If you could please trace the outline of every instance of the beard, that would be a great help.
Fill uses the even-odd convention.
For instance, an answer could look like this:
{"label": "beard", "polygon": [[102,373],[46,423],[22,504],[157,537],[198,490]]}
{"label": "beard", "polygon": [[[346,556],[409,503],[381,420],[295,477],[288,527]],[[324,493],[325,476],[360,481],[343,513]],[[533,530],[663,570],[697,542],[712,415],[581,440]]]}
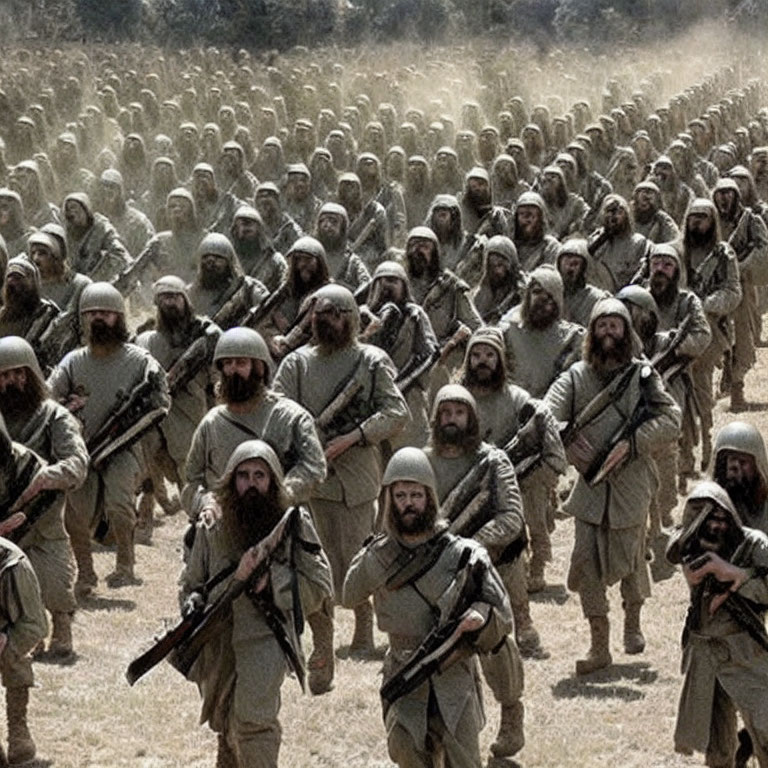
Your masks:
{"label": "beard", "polygon": [[224,287],[231,275],[230,269],[226,273],[222,273],[215,267],[209,267],[201,264],[199,278],[200,284],[203,289],[212,290]]}
{"label": "beard", "polygon": [[466,429],[462,429],[456,425],[451,423],[444,425],[434,422],[432,430],[433,442],[438,451],[442,448],[447,447],[456,447],[461,448],[464,454],[473,452],[477,449],[481,442],[479,432],[479,425],[475,416],[470,414],[469,423]]}
{"label": "beard", "polygon": [[605,378],[613,375],[617,369],[630,362],[632,355],[632,343],[627,333],[619,339],[615,339],[613,345],[605,346],[605,339],[601,340],[591,337],[587,362],[593,367],[600,378]]}
{"label": "beard", "polygon": [[466,197],[471,206],[477,210],[489,207],[491,203],[491,195],[490,190],[467,190]]}
{"label": "beard", "polygon": [[678,293],[678,275],[673,279],[669,279],[666,275],[658,273],[651,276],[649,287],[652,295],[659,307],[666,307],[671,305]]}
{"label": "beard", "polygon": [[[410,505],[401,512],[392,504],[390,512],[393,526],[396,532],[401,535],[417,535],[425,533],[429,531],[434,527],[437,516],[437,511],[431,497],[428,497],[426,507],[424,511],[418,512]],[[404,517],[410,513],[414,516],[407,519]]]}
{"label": "beard", "polygon": [[45,392],[41,385],[34,376],[28,373],[26,387],[22,389],[13,384],[8,384],[0,398],[0,412],[7,421],[13,421],[21,417],[28,416],[35,412],[42,402],[45,396]]}
{"label": "beard", "polygon": [[220,397],[227,404],[243,403],[255,398],[261,394],[265,388],[265,384],[263,380],[253,368],[252,369],[249,376],[246,380],[236,373],[229,376],[222,373],[220,380]]}
{"label": "beard", "polygon": [[249,488],[242,496],[238,496],[235,490],[229,487],[219,493],[219,498],[223,514],[223,522],[233,545],[234,550],[240,554],[259,542],[271,532],[282,517],[283,511],[277,487],[273,480],[266,495],[261,494],[256,488]]}
{"label": "beard", "polygon": [[636,223],[643,224],[649,223],[653,218],[657,210],[652,206],[647,207],[649,208],[643,209],[635,208],[633,212]]}
{"label": "beard", "polygon": [[128,335],[124,315],[118,315],[115,324],[111,326],[101,319],[92,320],[86,334],[89,345],[103,347],[115,347],[120,344],[128,341]]}
{"label": "beard", "polygon": [[478,388],[483,389],[489,389],[493,391],[498,391],[502,389],[505,380],[503,371],[501,366],[497,364],[493,369],[484,364],[480,364],[475,367],[468,367],[461,383],[471,391]]}
{"label": "beard", "polygon": [[697,248],[703,248],[715,243],[714,242],[714,226],[704,233],[698,230],[688,230],[685,235],[685,244]]}
{"label": "beard", "polygon": [[336,251],[342,249],[346,242],[346,233],[332,234],[319,230],[317,233],[317,238],[327,251]]}
{"label": "beard", "polygon": [[17,320],[31,317],[40,300],[38,292],[34,286],[14,283],[12,284],[6,283],[3,290],[4,304],[3,311],[3,315],[6,320]]}
{"label": "beard", "polygon": [[558,314],[556,306],[554,310],[550,308],[550,302],[537,303],[539,302],[524,307],[524,314],[525,322],[532,328],[536,330],[543,330],[550,326],[557,318]]}
{"label": "beard", "polygon": [[761,485],[760,477],[755,477],[750,480],[737,480],[726,477],[719,482],[726,490],[737,509],[752,509],[759,505],[757,502]]}
{"label": "beard", "polygon": [[495,292],[508,288],[512,288],[515,282],[514,276],[510,270],[500,275],[495,272],[489,272],[488,277],[488,283],[491,289]]}
{"label": "beard", "polygon": [[181,310],[174,306],[169,306],[162,308],[158,308],[157,319],[157,327],[160,332],[170,337],[174,346],[178,346],[175,342],[181,342],[184,340],[192,315],[188,307]]}
{"label": "beard", "polygon": [[428,259],[421,253],[417,251],[412,251],[407,254],[407,267],[409,276],[417,280],[426,277],[433,279],[437,277],[439,268],[437,264],[437,260],[433,257]]}
{"label": "beard", "polygon": [[345,348],[351,344],[353,336],[350,323],[345,321],[343,328],[340,332],[324,318],[316,316],[313,320],[313,334],[316,342],[322,354],[329,354]]}
{"label": "beard", "polygon": [[292,281],[293,292],[294,296],[301,297],[307,295],[323,285],[325,281],[323,274],[319,268],[315,268],[311,275],[306,279],[303,278],[299,270],[294,270]]}
{"label": "beard", "polygon": [[540,220],[525,226],[516,225],[515,232],[515,241],[524,243],[537,242],[543,238],[544,230],[542,221]]}

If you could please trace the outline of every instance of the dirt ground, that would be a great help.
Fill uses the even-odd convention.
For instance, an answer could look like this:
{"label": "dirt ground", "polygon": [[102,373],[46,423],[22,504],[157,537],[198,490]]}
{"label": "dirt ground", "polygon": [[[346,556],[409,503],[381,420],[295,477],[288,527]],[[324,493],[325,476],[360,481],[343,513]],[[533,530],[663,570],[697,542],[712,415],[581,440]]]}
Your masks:
{"label": "dirt ground", "polygon": [[[142,768],[214,766],[216,740],[207,727],[198,726],[199,702],[196,688],[165,663],[130,688],[123,676],[129,661],[148,646],[153,636],[177,617],[176,583],[181,564],[180,542],[185,524],[181,517],[164,518],[160,514],[152,545],[137,547],[137,571],[144,585],[112,591],[102,584],[77,614],[74,629],[77,661],[71,666],[36,663],[37,688],[32,692],[30,723],[40,754],[36,766],[130,766]],[[612,649],[615,663],[610,669],[580,680],[573,677],[574,660],[588,648],[588,633],[575,596],[565,591],[564,580],[573,532],[571,520],[559,521],[554,538],[555,559],[548,573],[549,587],[532,601],[532,614],[551,659],[525,662],[526,745],[515,762],[497,762],[493,765],[558,768],[608,766],[665,768],[703,764],[703,757],[687,758],[673,754],[672,737],[681,679],[679,672],[679,639],[687,603],[687,589],[679,573],[657,584],[642,614],[648,649],[640,656],[624,656],[621,642],[621,609],[617,586],[612,591]],[[319,698],[301,694],[297,681],[287,678],[283,688],[283,745],[280,764],[285,767],[376,768],[389,767],[377,691],[380,683],[379,662],[339,660],[335,690]],[[764,429],[768,424],[768,389],[765,384],[768,350],[760,349],[758,366],[747,377],[747,395],[756,408],[741,417]],[[498,726],[498,708],[486,688],[487,724],[480,738],[485,756]],[[342,650],[351,637],[352,613],[338,610],[336,643]],[[96,570],[102,577],[112,568],[114,554],[104,551],[96,555]],[[727,400],[718,401],[716,427],[736,417],[726,411]]]}

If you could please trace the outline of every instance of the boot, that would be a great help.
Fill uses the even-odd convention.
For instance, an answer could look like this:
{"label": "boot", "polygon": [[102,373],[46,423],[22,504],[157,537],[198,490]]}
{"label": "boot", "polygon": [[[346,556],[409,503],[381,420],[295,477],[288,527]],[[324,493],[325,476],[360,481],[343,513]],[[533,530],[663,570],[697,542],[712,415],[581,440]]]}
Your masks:
{"label": "boot", "polygon": [[215,767],[216,768],[238,768],[238,764],[236,756],[229,744],[224,734],[218,733],[217,757]]}
{"label": "boot", "polygon": [[13,765],[31,760],[35,757],[36,747],[29,732],[27,724],[27,710],[29,698],[29,688],[25,687],[6,688],[6,697],[8,732],[8,762]]}
{"label": "boot", "polygon": [[366,657],[373,653],[374,649],[373,628],[373,609],[370,601],[367,600],[354,607],[355,623],[353,636],[349,650],[351,656]]}
{"label": "boot", "polygon": [[733,382],[730,389],[730,411],[736,413],[745,411],[749,408],[744,397],[744,382]]}
{"label": "boot", "polygon": [[121,521],[119,525],[113,525],[117,549],[115,570],[106,577],[106,583],[111,588],[117,588],[141,583],[135,576],[134,571],[134,527],[132,523]]}
{"label": "boot", "polygon": [[334,665],[333,632],[334,631],[332,609],[330,617],[323,609],[306,617],[312,631],[314,648],[307,665],[309,670],[308,681],[310,690],[313,695],[319,695],[327,692],[333,687]]}
{"label": "boot", "polygon": [[530,593],[535,593],[543,591],[546,587],[546,583],[544,574],[545,566],[545,562],[534,553],[530,560],[527,584],[527,591]]}
{"label": "boot", "polygon": [[634,655],[642,653],[645,648],[645,639],[642,633],[640,623],[640,613],[642,606],[642,602],[634,603],[624,604],[624,649],[627,654]]}
{"label": "boot", "polygon": [[75,593],[77,597],[86,597],[91,594],[98,584],[98,578],[93,565],[93,556],[90,543],[90,539],[87,534],[81,542],[80,536],[70,534],[71,544],[77,567],[77,578],[74,587]]}
{"label": "boot", "polygon": [[513,704],[501,706],[501,720],[498,734],[496,740],[491,746],[491,752],[496,757],[512,757],[523,748],[525,742],[523,725],[524,717],[524,704],[519,700]]}
{"label": "boot", "polygon": [[591,640],[591,645],[586,658],[576,661],[576,675],[585,675],[612,665],[612,657],[610,651],[610,628],[607,616],[589,617]]}
{"label": "boot", "polygon": [[48,656],[53,658],[64,659],[69,657],[73,654],[72,633],[72,624],[73,614],[65,612],[53,612],[52,617],[53,629],[51,641],[48,650]]}
{"label": "boot", "polygon": [[512,604],[515,630],[515,639],[521,655],[526,658],[532,658],[541,659],[549,657],[549,653],[545,651],[541,646],[539,634],[534,626],[530,613],[529,604]]}

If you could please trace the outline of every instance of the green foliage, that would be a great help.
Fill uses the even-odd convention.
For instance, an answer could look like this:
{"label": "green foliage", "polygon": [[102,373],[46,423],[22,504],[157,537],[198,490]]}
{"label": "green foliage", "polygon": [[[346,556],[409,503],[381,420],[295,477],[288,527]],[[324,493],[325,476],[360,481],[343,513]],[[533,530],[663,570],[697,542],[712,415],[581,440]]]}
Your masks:
{"label": "green foliage", "polygon": [[77,17],[86,34],[91,33],[110,39],[118,39],[133,38],[139,34],[142,17],[142,0],[121,0],[117,2],[110,2],[106,0],[76,0],[75,7]]}

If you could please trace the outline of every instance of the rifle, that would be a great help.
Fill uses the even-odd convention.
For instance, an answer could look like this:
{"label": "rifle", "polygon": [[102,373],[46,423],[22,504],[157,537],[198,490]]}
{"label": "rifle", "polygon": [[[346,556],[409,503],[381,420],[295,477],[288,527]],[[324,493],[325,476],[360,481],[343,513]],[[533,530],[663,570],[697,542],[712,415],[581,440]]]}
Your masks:
{"label": "rifle", "polygon": [[642,366],[639,381],[641,392],[641,396],[631,415],[615,432],[607,444],[597,454],[583,474],[584,478],[591,487],[597,485],[624,463],[625,460],[611,467],[605,465],[607,458],[619,443],[630,438],[639,427],[653,415],[644,395],[644,387],[651,375],[651,370],[649,366]]}
{"label": "rifle", "polygon": [[215,346],[219,338],[219,334],[214,324],[210,323],[203,330],[203,334],[196,338],[176,360],[168,370],[167,375],[169,394],[173,398],[207,365],[212,358]]}
{"label": "rifle", "polygon": [[251,287],[245,275],[240,275],[234,283],[226,291],[220,304],[219,308],[211,319],[223,330],[238,326],[249,311],[248,295]]}
{"label": "rifle", "polygon": [[487,502],[490,496],[490,490],[481,490],[483,481],[490,470],[490,454],[488,451],[454,486],[440,505],[444,518],[448,520],[452,531],[463,530],[466,525]]}
{"label": "rifle", "polygon": [[339,385],[328,402],[322,410],[315,418],[316,428],[326,433],[326,443],[328,434],[340,434],[346,431],[343,417],[343,413],[352,403],[358,394],[364,387],[367,381],[361,375],[368,370],[365,365],[365,357],[361,354],[358,362],[349,377]]}
{"label": "rifle", "polygon": [[59,314],[48,327],[39,340],[38,352],[42,368],[52,368],[68,353],[80,345],[81,329],[79,311],[71,310]]}
{"label": "rifle", "polygon": [[359,247],[366,241],[373,231],[376,225],[376,217],[372,216],[367,222],[353,242],[351,243],[350,248],[351,252],[356,252]]}
{"label": "rifle", "polygon": [[213,576],[206,584],[196,591],[204,601],[198,609],[192,611],[159,637],[149,649],[131,662],[126,671],[126,679],[131,686],[165,658],[186,677],[205,643],[217,634],[228,614],[232,602],[251,585],[256,583],[267,570],[277,548],[292,530],[298,511],[298,507],[291,507],[267,536],[259,543],[263,556],[248,582],[233,580],[214,603],[206,603],[213,589],[234,573],[239,563],[232,563]]}
{"label": "rifle", "polygon": [[46,300],[41,300],[42,310],[37,317],[34,318],[24,337],[36,351],[40,350],[41,341],[57,316],[61,314],[59,307],[54,302]]}
{"label": "rifle", "polygon": [[588,243],[587,248],[589,255],[593,257],[603,244],[610,239],[610,235],[605,228],[600,228],[597,232],[594,238]]}
{"label": "rifle", "polygon": [[160,241],[155,239],[142,251],[133,263],[120,273],[114,281],[113,285],[124,297],[129,295],[136,287],[139,283],[143,274],[145,267],[150,264],[155,263],[160,253]]}
{"label": "rifle", "polygon": [[260,304],[256,307],[252,307],[241,321],[240,325],[244,327],[254,328],[276,308],[279,304],[283,302],[289,292],[290,287],[288,282],[285,282]]}
{"label": "rifle", "polygon": [[473,653],[472,643],[478,633],[462,633],[459,628],[466,612],[481,596],[483,579],[487,568],[479,558],[470,561],[472,550],[467,546],[462,552],[459,559],[456,579],[443,595],[449,602],[444,613],[444,620],[433,628],[404,665],[381,686],[380,694],[384,702],[385,712],[395,701],[413,691],[434,674],[440,673],[458,661]]}
{"label": "rifle", "polygon": [[689,311],[681,324],[675,333],[673,340],[667,348],[654,355],[650,361],[651,364],[662,377],[665,383],[669,381],[683,370],[692,359],[688,357],[679,358],[676,353],[678,349],[689,334],[694,318],[693,313]]}
{"label": "rifle", "polygon": [[542,434],[546,428],[545,419],[546,413],[528,402],[519,413],[521,419],[525,419],[524,423],[510,440],[506,441],[502,449],[506,453],[513,465],[518,482],[520,482],[533,472],[541,463],[544,457],[544,450]]}
{"label": "rifle", "polygon": [[148,366],[143,380],[129,393],[118,399],[111,413],[94,435],[88,440],[87,445],[93,468],[98,470],[119,450],[128,447],[140,439],[146,432],[157,424],[167,415],[169,408],[163,385],[164,372]]}

